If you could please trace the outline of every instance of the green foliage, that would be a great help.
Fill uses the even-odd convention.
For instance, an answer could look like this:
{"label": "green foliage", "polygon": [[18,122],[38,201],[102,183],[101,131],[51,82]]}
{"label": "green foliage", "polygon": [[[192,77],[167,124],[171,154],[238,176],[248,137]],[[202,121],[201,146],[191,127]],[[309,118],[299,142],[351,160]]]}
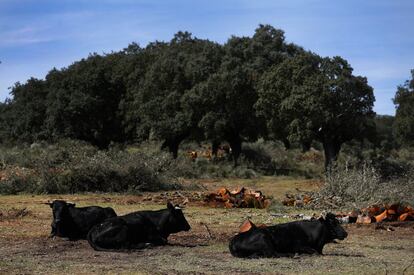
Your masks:
{"label": "green foliage", "polygon": [[368,86],[366,78],[352,75],[352,69],[348,63],[340,57],[328,58],[323,58],[311,53],[304,53],[285,60],[280,64],[272,67],[268,72],[264,74],[260,83],[259,98],[256,104],[256,108],[260,114],[266,118],[269,131],[276,138],[286,138],[291,141],[296,141],[302,143],[318,140],[323,144],[325,153],[325,166],[329,165],[336,159],[342,144],[354,138],[363,138],[369,128],[368,119],[374,115],[372,110],[374,99],[372,88]]}
{"label": "green foliage", "polygon": [[375,126],[376,132],[373,141],[376,147],[381,148],[386,151],[388,151],[392,149],[397,147],[397,144],[395,140],[395,136],[393,132],[393,125],[396,117],[384,115],[377,115],[374,119]]}
{"label": "green foliage", "polygon": [[218,71],[210,76],[208,80],[195,87],[191,106],[203,109],[198,125],[204,132],[207,139],[222,141],[228,141],[233,150],[233,155],[236,161],[241,152],[241,142],[246,141],[254,141],[266,132],[264,121],[254,113],[253,107],[257,100],[257,92],[256,87],[261,74],[271,66],[279,63],[286,58],[298,51],[299,47],[292,45],[287,45],[284,40],[284,32],[267,25],[261,25],[256,30],[252,38],[244,37],[231,37],[224,46],[224,54],[222,63]]}
{"label": "green foliage", "polygon": [[395,121],[393,125],[394,131],[397,139],[402,145],[413,146],[414,144],[414,70],[411,71],[412,78],[411,80],[407,80],[405,84],[399,87],[394,98],[394,103],[397,107]]}
{"label": "green foliage", "polygon": [[151,57],[152,61],[138,82],[132,83],[131,88],[134,92],[133,96],[134,100],[133,106],[137,106],[136,118],[140,123],[136,127],[139,140],[144,140],[150,137],[165,141],[165,145],[176,157],[179,142],[190,136],[197,127],[197,121],[196,112],[188,102],[192,96],[191,88],[208,78],[211,73],[215,71],[220,63],[221,50],[218,44],[205,40],[194,38],[187,32],[178,32],[169,43],[149,45],[146,50],[153,53]]}
{"label": "green foliage", "polygon": [[45,139],[45,133],[44,124],[46,108],[47,104],[46,100],[47,94],[46,85],[45,81],[32,78],[30,78],[25,84],[17,83],[13,86],[11,93],[13,100],[7,100],[0,108],[0,124],[1,128],[0,133],[0,139],[4,141],[10,141],[17,140],[25,142],[32,142],[39,139]]}
{"label": "green foliage", "polygon": [[[177,158],[180,144],[184,141],[210,142],[215,152],[219,143],[226,141],[230,144],[235,165],[244,162],[267,173],[272,173],[293,167],[291,163],[287,164],[273,156],[269,164],[266,154],[242,147],[242,143],[253,143],[261,138],[268,140],[282,140],[286,148],[298,142],[306,152],[314,140],[322,142],[325,152],[326,166],[335,160],[343,143],[353,139],[368,139],[375,144],[391,150],[395,146],[389,133],[389,121],[385,119],[372,120],[373,93],[365,78],[352,75],[352,67],[341,57],[323,58],[285,41],[284,32],[269,25],[260,25],[251,37],[231,36],[224,45],[194,37],[188,32],[179,32],[168,42],[151,42],[145,48],[133,43],[121,51],[103,55],[93,54],[62,69],[52,69],[47,75],[45,80],[30,79],[24,84],[17,83],[10,92],[13,97],[0,105],[0,142],[14,144],[48,142],[56,142],[61,139],[83,140],[101,149],[107,149],[117,144],[121,145],[157,141]],[[412,93],[412,83],[401,88],[395,99],[399,109],[394,127],[396,135],[408,145],[411,136],[404,137],[403,131],[410,130],[410,109],[406,94]],[[309,167],[307,174],[313,174],[314,167]],[[32,155],[28,155],[28,162],[33,164]],[[376,124],[379,128],[377,135],[373,129]]]}
{"label": "green foliage", "polygon": [[66,69],[60,71],[53,69],[46,78],[49,85],[48,101],[47,116],[45,126],[50,136],[54,138],[73,138],[87,141],[101,148],[106,148],[111,141],[119,141],[123,140],[121,129],[121,120],[118,113],[118,108],[120,100],[124,92],[123,84],[113,78],[113,71],[114,63],[113,56],[109,55],[105,57],[96,55],[91,55],[87,58],[73,64]]}

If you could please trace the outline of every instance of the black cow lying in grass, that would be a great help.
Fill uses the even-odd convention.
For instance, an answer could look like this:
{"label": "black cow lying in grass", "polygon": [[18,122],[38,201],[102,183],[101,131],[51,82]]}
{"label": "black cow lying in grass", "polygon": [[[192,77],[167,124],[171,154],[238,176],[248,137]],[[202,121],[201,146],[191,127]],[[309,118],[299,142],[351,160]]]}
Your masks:
{"label": "black cow lying in grass", "polygon": [[110,207],[104,208],[98,206],[80,207],[81,208],[75,207],[75,203],[68,203],[62,200],[55,200],[55,201],[46,203],[52,208],[53,214],[52,228],[50,236],[51,237],[57,236],[67,238],[70,240],[86,239],[87,234],[92,227],[97,224],[100,223],[109,218],[117,216],[114,210]]}
{"label": "black cow lying in grass", "polygon": [[334,215],[330,213],[325,216],[327,217],[311,221],[298,221],[261,228],[253,226],[250,230],[239,234],[233,237],[230,242],[229,247],[231,254],[236,257],[272,257],[291,256],[297,253],[302,253],[311,254],[316,253],[321,254],[325,244],[331,242],[335,239],[343,240],[347,237],[347,233],[342,227]]}
{"label": "black cow lying in grass", "polygon": [[167,239],[170,234],[190,230],[190,226],[185,218],[181,209],[177,206],[174,207],[171,203],[167,203],[167,209],[155,211],[139,211],[109,219],[104,222],[93,227],[88,234],[87,238],[90,245],[96,250],[111,251],[129,249],[139,249],[144,248],[150,245],[163,245],[167,244]]}

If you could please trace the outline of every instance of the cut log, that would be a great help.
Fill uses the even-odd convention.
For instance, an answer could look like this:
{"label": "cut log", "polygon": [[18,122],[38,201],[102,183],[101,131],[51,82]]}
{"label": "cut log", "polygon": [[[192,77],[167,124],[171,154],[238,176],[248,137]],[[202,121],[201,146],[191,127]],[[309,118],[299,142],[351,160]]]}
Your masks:
{"label": "cut log", "polygon": [[241,225],[239,229],[239,233],[247,232],[248,231],[253,227],[255,227],[255,226],[249,219],[247,220]]}
{"label": "cut log", "polygon": [[372,221],[371,217],[367,216],[365,216],[359,215],[357,219],[356,223],[361,224],[368,224],[372,223]]}
{"label": "cut log", "polygon": [[388,210],[384,210],[382,213],[376,216],[375,217],[376,222],[381,222],[387,218],[387,214]]}

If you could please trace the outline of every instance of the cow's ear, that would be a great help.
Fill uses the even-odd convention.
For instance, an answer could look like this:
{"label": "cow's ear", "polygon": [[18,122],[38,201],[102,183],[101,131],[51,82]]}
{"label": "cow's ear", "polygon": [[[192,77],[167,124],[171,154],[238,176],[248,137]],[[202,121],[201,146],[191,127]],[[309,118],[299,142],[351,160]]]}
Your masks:
{"label": "cow's ear", "polygon": [[171,210],[174,210],[174,206],[170,203],[172,202],[168,202],[167,204],[167,208]]}
{"label": "cow's ear", "polygon": [[66,204],[70,207],[75,207],[76,204],[74,203],[68,203]]}

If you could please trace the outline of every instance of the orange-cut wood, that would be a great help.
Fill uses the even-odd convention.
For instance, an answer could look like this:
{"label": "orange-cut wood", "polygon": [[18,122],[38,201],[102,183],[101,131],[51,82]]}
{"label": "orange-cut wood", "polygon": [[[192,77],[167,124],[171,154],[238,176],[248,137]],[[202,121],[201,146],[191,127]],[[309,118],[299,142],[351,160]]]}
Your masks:
{"label": "orange-cut wood", "polygon": [[405,213],[401,215],[398,218],[399,221],[413,221],[414,219],[414,213]]}
{"label": "orange-cut wood", "polygon": [[375,216],[376,223],[377,222],[381,222],[385,219],[387,218],[387,210],[385,210],[379,215]]}
{"label": "orange-cut wood", "polygon": [[252,227],[256,227],[255,226],[250,220],[246,220],[240,227],[239,229],[239,233],[245,232],[249,231]]}
{"label": "orange-cut wood", "polygon": [[219,189],[217,193],[222,196],[223,196],[228,193],[230,192],[225,188],[220,188],[222,189]]}
{"label": "orange-cut wood", "polygon": [[307,204],[313,199],[308,195],[304,195],[303,199],[303,203],[306,204]]}
{"label": "orange-cut wood", "polygon": [[398,221],[405,221],[407,218],[409,214],[410,213],[405,213],[403,214],[398,217]]}
{"label": "orange-cut wood", "polygon": [[414,210],[411,206],[407,206],[401,211],[404,213],[414,212]]}

